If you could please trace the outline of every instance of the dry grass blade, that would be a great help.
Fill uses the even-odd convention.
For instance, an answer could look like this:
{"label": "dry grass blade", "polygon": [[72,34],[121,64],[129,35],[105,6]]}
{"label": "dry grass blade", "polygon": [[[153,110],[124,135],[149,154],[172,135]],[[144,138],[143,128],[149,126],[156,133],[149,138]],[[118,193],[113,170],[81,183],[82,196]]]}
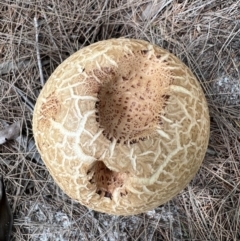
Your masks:
{"label": "dry grass blade", "polygon": [[[240,161],[240,105],[240,0],[221,1],[217,0],[143,0],[87,0],[83,1],[55,0],[26,1],[0,0],[0,120],[11,123],[23,118],[24,126],[20,136],[21,142],[12,140],[0,145],[0,175],[5,176],[6,190],[15,218],[12,240],[30,240],[34,241],[53,240],[150,240],[203,240],[235,241],[240,240]],[[80,48],[97,41],[121,36],[146,40],[164,47],[184,61],[197,76],[208,100],[211,118],[211,136],[207,154],[202,167],[192,182],[182,193],[166,204],[149,213],[130,217],[115,217],[90,211],[67,197],[54,183],[49,173],[38,157],[34,148],[31,128],[32,112],[28,106],[26,97],[34,103],[42,87],[41,79],[47,80],[56,67],[66,58]],[[20,96],[15,86],[22,90]],[[34,17],[37,18],[38,28],[34,22]]]}

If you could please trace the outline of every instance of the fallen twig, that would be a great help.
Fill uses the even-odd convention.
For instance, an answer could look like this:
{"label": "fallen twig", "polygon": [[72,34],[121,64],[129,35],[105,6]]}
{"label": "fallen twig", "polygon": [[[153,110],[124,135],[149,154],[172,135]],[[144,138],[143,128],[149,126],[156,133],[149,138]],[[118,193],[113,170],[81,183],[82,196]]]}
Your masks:
{"label": "fallen twig", "polygon": [[41,85],[43,86],[45,82],[44,79],[43,75],[42,66],[40,55],[38,40],[39,39],[38,26],[38,22],[36,17],[34,17],[34,25],[36,34],[35,35],[36,45],[37,59],[39,71]]}

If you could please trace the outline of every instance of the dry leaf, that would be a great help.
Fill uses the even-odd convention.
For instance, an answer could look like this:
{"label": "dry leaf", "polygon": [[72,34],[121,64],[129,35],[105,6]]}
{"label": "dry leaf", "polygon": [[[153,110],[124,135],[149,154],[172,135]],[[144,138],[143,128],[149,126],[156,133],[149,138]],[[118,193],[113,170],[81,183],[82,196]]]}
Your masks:
{"label": "dry leaf", "polygon": [[19,122],[16,122],[6,127],[5,129],[1,130],[0,131],[0,145],[5,143],[9,140],[13,140],[17,138],[20,134],[20,127],[21,121],[17,121]]}
{"label": "dry leaf", "polygon": [[153,1],[149,2],[142,13],[142,18],[143,20],[150,19],[154,16],[156,15],[172,2],[172,0],[161,0],[159,1]]}

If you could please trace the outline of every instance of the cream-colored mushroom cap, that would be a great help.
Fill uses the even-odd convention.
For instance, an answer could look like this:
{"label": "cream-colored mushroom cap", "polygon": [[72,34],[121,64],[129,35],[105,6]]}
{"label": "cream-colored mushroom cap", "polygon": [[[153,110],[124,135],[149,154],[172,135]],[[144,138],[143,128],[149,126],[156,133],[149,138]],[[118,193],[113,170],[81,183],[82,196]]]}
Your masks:
{"label": "cream-colored mushroom cap", "polygon": [[43,160],[55,181],[70,197],[91,209],[111,214],[122,215],[129,215],[141,213],[152,209],[166,202],[178,193],[187,185],[197,172],[203,160],[209,140],[209,116],[207,104],[202,90],[197,80],[189,69],[176,57],[165,50],[146,41],[120,38],[97,42],[76,52],[67,59],[56,69],[47,82],[38,97],[33,116],[33,131],[37,147]]}

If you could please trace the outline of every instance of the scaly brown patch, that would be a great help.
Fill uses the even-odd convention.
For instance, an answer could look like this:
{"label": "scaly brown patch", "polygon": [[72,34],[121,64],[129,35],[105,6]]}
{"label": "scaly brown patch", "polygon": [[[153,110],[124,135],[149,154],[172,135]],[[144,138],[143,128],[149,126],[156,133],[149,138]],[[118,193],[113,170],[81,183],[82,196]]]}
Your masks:
{"label": "scaly brown patch", "polygon": [[61,108],[61,106],[59,101],[56,96],[55,91],[48,96],[42,105],[40,111],[40,117],[38,123],[38,129],[40,130],[44,130],[44,129],[49,127],[50,125],[50,119],[55,120],[55,118],[59,112]]}
{"label": "scaly brown patch", "polygon": [[90,180],[89,181],[91,184],[96,186],[96,193],[101,196],[106,197],[111,199],[113,193],[116,188],[120,188],[119,196],[123,196],[127,195],[127,191],[124,186],[126,179],[127,174],[125,173],[119,173],[108,169],[102,161],[97,161],[90,170],[89,170],[87,174],[92,176]]}

